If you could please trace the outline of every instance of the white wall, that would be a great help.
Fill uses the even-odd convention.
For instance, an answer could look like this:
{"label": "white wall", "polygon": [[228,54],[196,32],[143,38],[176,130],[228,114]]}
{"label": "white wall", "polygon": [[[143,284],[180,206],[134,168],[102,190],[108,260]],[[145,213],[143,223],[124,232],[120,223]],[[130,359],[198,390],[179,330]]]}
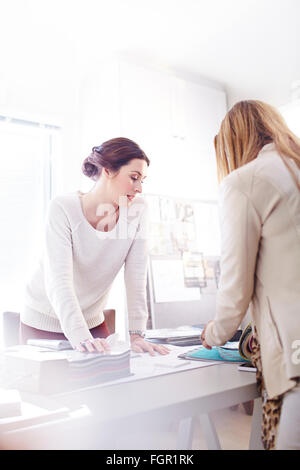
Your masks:
{"label": "white wall", "polygon": [[285,120],[290,129],[299,137],[300,137],[300,99],[294,101],[292,101],[284,106],[280,107],[279,109]]}
{"label": "white wall", "polygon": [[[137,142],[149,157],[151,162],[148,172],[147,181],[144,186],[145,193],[209,200],[216,200],[218,191],[217,177],[213,139],[226,112],[226,94],[220,85],[190,78],[180,74],[175,75],[169,71],[151,68],[117,58],[100,63],[89,74],[82,83],[80,91],[81,143],[82,154],[87,156],[93,147],[110,138],[121,136],[130,138]],[[125,297],[123,277],[121,272],[113,286],[108,303],[108,308],[116,308],[118,333],[124,331],[126,320],[124,301]],[[82,177],[81,188],[86,191],[93,184],[86,177]]]}
{"label": "white wall", "polygon": [[4,83],[0,81],[0,114],[58,126],[62,127],[62,160],[57,162],[57,176],[58,184],[55,192],[63,192],[75,189],[80,183],[80,163],[81,157],[79,145],[80,125],[79,116],[79,102],[78,97],[79,81],[77,77],[72,83],[61,81],[46,83],[24,82],[19,79],[14,80]]}
{"label": "white wall", "polygon": [[[0,81],[0,113],[26,119],[58,125],[62,127],[62,160],[56,164],[60,181],[56,192],[72,191],[80,186],[90,187],[91,183],[81,175],[81,165],[83,160],[89,153],[92,147],[110,138],[123,135],[135,139],[150,157],[151,163],[146,191],[152,193],[174,194],[189,197],[201,197],[211,199],[216,193],[215,163],[212,142],[213,137],[226,110],[226,96],[221,87],[213,83],[209,87],[205,81],[186,80],[181,76],[174,77],[171,73],[117,60],[109,60],[95,66],[83,80],[78,76],[71,82],[58,79],[49,83],[27,82],[17,78],[8,82]],[[189,162],[189,174],[181,179],[175,177],[184,162]]]}
{"label": "white wall", "polygon": [[113,137],[122,136],[135,140],[147,154],[151,161],[145,186],[145,192],[158,194],[173,195],[192,198],[217,199],[217,181],[213,139],[226,112],[226,95],[221,86],[193,81],[166,71],[147,67],[116,59],[98,64],[81,85],[80,111],[82,128],[82,153],[88,154],[93,146]]}

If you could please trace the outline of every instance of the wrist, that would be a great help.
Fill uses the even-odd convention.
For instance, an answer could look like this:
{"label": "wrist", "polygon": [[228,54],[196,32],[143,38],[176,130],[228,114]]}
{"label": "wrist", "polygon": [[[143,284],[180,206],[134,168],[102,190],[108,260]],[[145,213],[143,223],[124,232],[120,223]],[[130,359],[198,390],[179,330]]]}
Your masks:
{"label": "wrist", "polygon": [[141,330],[129,330],[130,337],[139,337],[143,338],[145,337],[145,333]]}

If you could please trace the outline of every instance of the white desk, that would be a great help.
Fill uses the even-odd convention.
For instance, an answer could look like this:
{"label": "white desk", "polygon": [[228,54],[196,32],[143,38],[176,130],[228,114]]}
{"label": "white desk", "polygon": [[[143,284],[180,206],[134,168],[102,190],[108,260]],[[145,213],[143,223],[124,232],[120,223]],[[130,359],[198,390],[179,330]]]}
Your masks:
{"label": "white desk", "polygon": [[[180,420],[177,449],[191,449],[191,444],[194,418],[200,415],[200,419],[205,426],[207,442],[210,449],[216,449],[220,448],[215,428],[210,418],[210,412],[255,399],[255,406],[252,421],[252,430],[249,448],[262,448],[260,442],[260,401],[256,385],[255,374],[239,371],[236,364],[223,364],[189,370],[179,370],[165,375],[153,376],[138,381],[133,378],[129,381],[101,385],[58,395],[52,396],[51,400],[57,403],[57,407],[65,406],[73,410],[87,404],[93,418],[92,428],[93,442],[90,448],[101,448],[101,443],[97,444],[99,436],[111,433],[116,437],[118,433],[142,432],[150,429],[159,429],[171,422]],[[49,398],[27,394],[23,394],[26,399],[37,403],[42,406],[43,400],[49,401]],[[36,431],[40,434],[43,430],[40,425]]]}

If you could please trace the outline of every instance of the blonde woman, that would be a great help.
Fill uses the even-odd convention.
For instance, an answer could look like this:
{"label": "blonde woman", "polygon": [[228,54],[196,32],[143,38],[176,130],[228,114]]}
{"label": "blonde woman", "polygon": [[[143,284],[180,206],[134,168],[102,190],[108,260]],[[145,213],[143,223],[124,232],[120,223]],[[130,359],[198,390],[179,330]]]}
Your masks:
{"label": "blonde woman", "polygon": [[252,319],[260,353],[256,363],[262,374],[262,388],[265,392],[264,403],[271,418],[267,423],[267,412],[264,417],[263,438],[266,448],[275,448],[275,430],[279,421],[276,449],[300,449],[300,231],[300,140],[291,132],[278,112],[271,106],[259,101],[243,101],[236,104],[225,116],[215,142],[218,173],[222,191],[221,229],[222,234],[221,277],[215,320],[207,324],[202,336],[204,346],[222,345],[231,338],[239,326],[249,307]]}

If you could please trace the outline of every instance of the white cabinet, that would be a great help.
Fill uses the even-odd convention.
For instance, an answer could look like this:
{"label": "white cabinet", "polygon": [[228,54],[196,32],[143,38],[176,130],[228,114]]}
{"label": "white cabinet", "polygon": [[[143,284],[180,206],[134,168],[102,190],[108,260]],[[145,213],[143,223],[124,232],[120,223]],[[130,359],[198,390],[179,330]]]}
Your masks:
{"label": "white cabinet", "polygon": [[171,76],[169,80],[170,84],[171,96],[171,103],[170,101],[171,109],[171,136],[176,139],[183,140],[187,137],[187,108],[186,104],[187,94],[187,88],[188,82],[181,78],[175,76]]}
{"label": "white cabinet", "polygon": [[145,192],[157,193],[162,192],[167,185],[167,180],[173,170],[170,166],[171,154],[168,140],[171,132],[170,107],[170,99],[169,76],[161,72],[136,65],[120,62],[120,109],[121,135],[135,140],[145,152],[149,158],[151,163],[148,172],[148,176],[144,186]]}
{"label": "white cabinet", "polygon": [[169,73],[122,61],[116,60],[101,65],[83,82],[81,99],[82,107],[82,147],[85,153],[93,146],[113,137],[122,136],[135,140],[146,153],[151,161],[144,189],[147,193],[152,193],[201,199],[217,199],[217,181],[213,139],[226,112],[226,95],[222,89],[193,82],[181,77],[176,77]]}
{"label": "white cabinet", "polygon": [[120,107],[119,84],[119,64],[115,61],[109,61],[103,63],[97,68],[89,72],[89,76],[82,82],[80,93],[81,146],[83,157],[87,157],[93,146],[99,145],[104,141],[120,135]]}
{"label": "white cabinet", "polygon": [[122,62],[120,65],[120,104],[121,130],[130,138],[144,138],[146,143],[156,136],[161,137],[170,133],[169,86],[168,76],[158,71]]}
{"label": "white cabinet", "polygon": [[187,160],[193,171],[191,172],[192,178],[190,181],[188,197],[194,197],[202,199],[216,199],[218,188],[215,153],[214,148],[214,136],[218,133],[221,122],[226,113],[226,96],[223,90],[187,81],[185,105],[186,104],[187,127],[186,140],[186,150]]}
{"label": "white cabinet", "polygon": [[180,196],[199,199],[216,199],[218,188],[215,155],[213,140],[219,129],[221,121],[226,114],[226,96],[224,90],[182,79],[172,78],[172,114],[171,118],[172,126],[172,142],[173,154],[180,168],[181,182],[181,191]]}

